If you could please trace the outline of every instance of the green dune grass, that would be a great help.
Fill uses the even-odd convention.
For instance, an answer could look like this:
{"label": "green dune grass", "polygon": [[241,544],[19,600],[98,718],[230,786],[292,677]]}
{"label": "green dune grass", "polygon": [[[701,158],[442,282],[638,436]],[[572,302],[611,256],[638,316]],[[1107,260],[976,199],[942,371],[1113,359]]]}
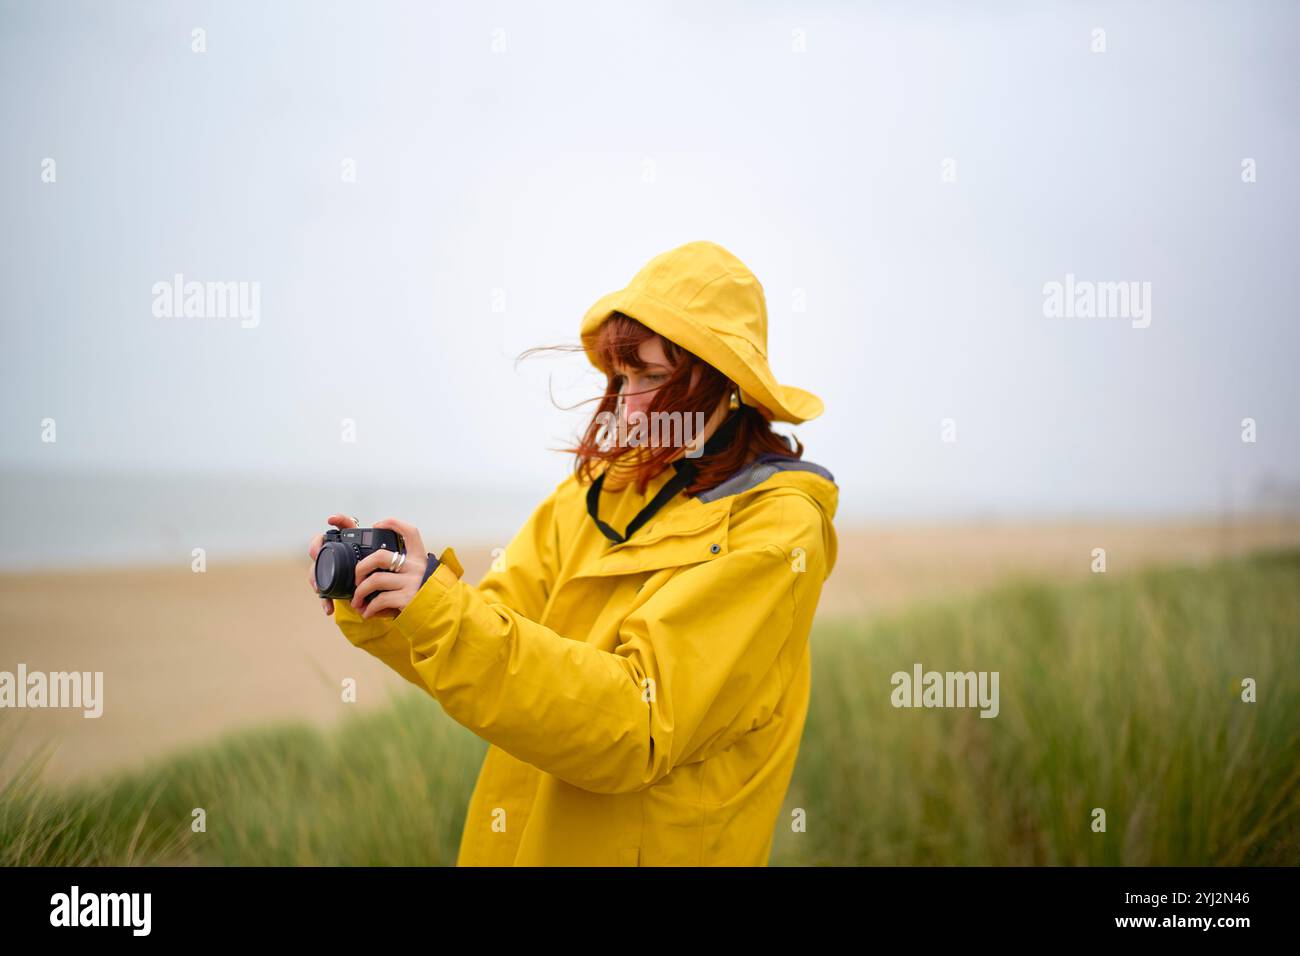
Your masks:
{"label": "green dune grass", "polygon": [[[814,631],[813,696],[799,760],[773,844],[772,865],[946,864],[1295,865],[1300,855],[1300,552],[1282,552],[1217,563],[1207,568],[1167,567],[1064,586],[1017,579],[975,598],[919,607],[895,616],[860,622],[822,621]],[[435,701],[413,690],[381,711],[353,716],[332,733],[285,725],[229,736],[207,747],[87,786],[56,790],[40,784],[36,760],[0,791],[0,863],[7,865],[237,864],[244,865],[445,865],[454,863],[465,809],[486,744],[443,715]],[[920,662],[926,671],[999,671],[1000,713],[986,720],[974,709],[894,708],[890,677]],[[1242,679],[1257,681],[1257,703],[1242,702]],[[206,832],[191,832],[193,809],[206,812]],[[1106,832],[1093,832],[1094,807],[1105,810]]]}

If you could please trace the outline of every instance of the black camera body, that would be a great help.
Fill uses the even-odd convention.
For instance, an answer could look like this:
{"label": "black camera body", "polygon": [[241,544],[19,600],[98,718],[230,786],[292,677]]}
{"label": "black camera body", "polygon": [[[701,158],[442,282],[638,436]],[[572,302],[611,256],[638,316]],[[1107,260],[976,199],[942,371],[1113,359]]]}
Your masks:
{"label": "black camera body", "polygon": [[[320,597],[350,599],[354,595],[357,582],[355,576],[358,563],[374,552],[382,550],[399,553],[405,553],[405,545],[400,533],[387,529],[367,528],[327,529],[320,551],[317,555],[314,570],[317,591]],[[367,597],[367,601],[374,596],[375,592]]]}

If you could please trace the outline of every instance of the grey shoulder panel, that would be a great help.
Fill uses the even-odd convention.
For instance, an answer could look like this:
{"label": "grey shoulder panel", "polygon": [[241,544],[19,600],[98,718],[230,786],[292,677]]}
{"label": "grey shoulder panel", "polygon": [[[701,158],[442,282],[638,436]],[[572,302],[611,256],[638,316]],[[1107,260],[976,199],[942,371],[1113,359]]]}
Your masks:
{"label": "grey shoulder panel", "polygon": [[815,463],[796,459],[779,459],[770,461],[755,461],[715,487],[699,494],[697,498],[701,501],[708,502],[747,491],[758,485],[779,471],[796,470],[814,472],[834,483],[833,475],[825,468]]}

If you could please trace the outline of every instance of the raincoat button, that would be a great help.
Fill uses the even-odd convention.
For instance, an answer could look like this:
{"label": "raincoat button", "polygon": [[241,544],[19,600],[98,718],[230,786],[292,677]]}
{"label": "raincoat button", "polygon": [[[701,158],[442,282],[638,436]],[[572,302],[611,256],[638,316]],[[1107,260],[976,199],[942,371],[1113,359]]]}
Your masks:
{"label": "raincoat button", "polygon": [[716,554],[720,552],[720,546],[716,543],[710,545],[710,552]]}

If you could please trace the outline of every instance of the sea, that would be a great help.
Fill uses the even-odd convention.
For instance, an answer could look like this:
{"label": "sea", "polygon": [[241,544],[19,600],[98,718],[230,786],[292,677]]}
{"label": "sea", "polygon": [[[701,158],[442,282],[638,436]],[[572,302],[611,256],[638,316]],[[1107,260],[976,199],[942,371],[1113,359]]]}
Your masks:
{"label": "sea", "polygon": [[504,546],[557,483],[541,480],[535,489],[487,483],[470,486],[400,484],[362,479],[331,480],[310,476],[300,480],[243,475],[104,472],[0,471],[8,545],[0,549],[0,571],[137,566],[191,566],[198,548],[208,563],[306,557],[311,537],[329,527],[325,519],[334,512],[357,516],[364,526],[391,516],[416,526],[427,550],[437,553],[447,546]]}

